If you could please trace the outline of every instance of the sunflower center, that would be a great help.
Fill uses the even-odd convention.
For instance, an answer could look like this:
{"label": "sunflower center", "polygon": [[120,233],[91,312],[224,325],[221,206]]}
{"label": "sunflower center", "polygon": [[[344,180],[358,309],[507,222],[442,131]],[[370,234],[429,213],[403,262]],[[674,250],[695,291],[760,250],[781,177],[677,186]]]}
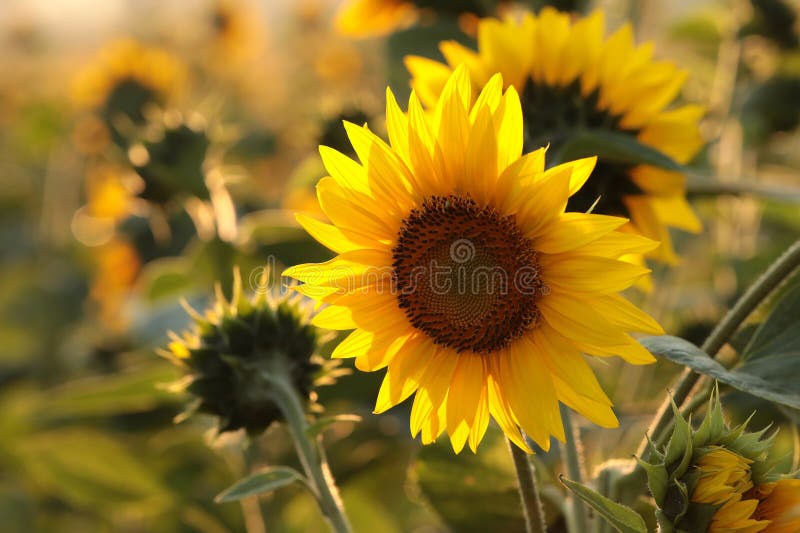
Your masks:
{"label": "sunflower center", "polygon": [[230,28],[231,24],[230,14],[223,9],[218,7],[215,11],[212,16],[212,26],[214,30],[217,34],[222,35]]}
{"label": "sunflower center", "polygon": [[[528,80],[522,94],[525,129],[525,151],[532,151],[550,143],[552,153],[557,153],[578,128],[615,131],[636,136],[639,131],[620,127],[621,117],[599,107],[599,91],[596,90],[587,96],[582,95],[579,80],[567,86],[557,87]],[[630,178],[631,165],[600,160],[587,183],[568,201],[567,212],[585,212],[597,202],[594,211],[604,214],[623,216],[631,216],[623,200],[625,196],[637,195],[643,192]],[[594,154],[581,154],[589,156]]]}
{"label": "sunflower center", "polygon": [[132,78],[125,78],[116,83],[109,94],[105,103],[105,115],[109,120],[113,120],[116,114],[124,114],[136,124],[141,124],[145,122],[144,110],[147,105],[157,101],[157,96],[155,91]]}
{"label": "sunflower center", "polygon": [[430,9],[438,13],[446,13],[456,15],[464,13],[471,13],[482,16],[488,16],[491,14],[482,0],[412,0],[411,3],[416,7],[420,9]]}
{"label": "sunflower center", "polygon": [[539,319],[536,301],[547,289],[540,277],[536,251],[517,226],[514,215],[503,216],[490,206],[481,207],[470,198],[450,195],[429,197],[403,221],[397,244],[393,251],[393,265],[399,304],[414,327],[424,332],[438,344],[462,352],[492,353],[508,345]]}

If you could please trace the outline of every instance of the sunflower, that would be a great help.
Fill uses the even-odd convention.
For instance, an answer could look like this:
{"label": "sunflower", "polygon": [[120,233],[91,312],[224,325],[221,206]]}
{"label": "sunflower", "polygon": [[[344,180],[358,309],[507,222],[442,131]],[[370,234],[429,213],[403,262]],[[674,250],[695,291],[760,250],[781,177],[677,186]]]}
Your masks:
{"label": "sunflower", "polygon": [[112,43],[101,51],[95,63],[85,68],[75,79],[72,88],[73,99],[78,106],[98,113],[111,125],[121,114],[136,124],[144,124],[146,108],[153,105],[163,105],[180,93],[184,86],[186,78],[186,67],[175,57],[162,49],[143,45],[132,39],[123,39]]}
{"label": "sunflower", "polygon": [[691,496],[691,502],[721,506],[716,509],[706,530],[709,533],[792,533],[800,531],[800,479],[782,479],[772,482],[765,482],[754,486],[752,467],[754,461],[727,449],[720,447],[706,454],[698,461],[697,468],[699,478]]}
{"label": "sunflower", "polygon": [[344,4],[336,16],[335,27],[339,33],[356,37],[364,37],[385,35],[401,29],[409,27],[415,23],[418,17],[418,11],[412,2],[400,0],[353,0]]}
{"label": "sunflower", "polygon": [[699,473],[699,478],[691,496],[691,502],[721,506],[714,513],[707,529],[710,532],[737,531],[761,531],[766,525],[760,521],[750,518],[758,504],[759,500],[742,496],[753,487],[750,470],[753,461],[725,448],[718,447],[709,452],[698,460],[696,469]]}
{"label": "sunflower", "polygon": [[87,169],[85,182],[88,214],[93,217],[106,219],[114,223],[121,221],[132,213],[131,205],[133,194],[125,184],[124,171],[117,166],[105,164],[98,164]]}
{"label": "sunflower", "polygon": [[[670,106],[686,80],[686,74],[670,63],[652,60],[652,45],[635,46],[631,25],[624,25],[608,39],[604,39],[604,19],[601,11],[572,22],[571,16],[545,7],[538,15],[526,14],[520,21],[485,19],[478,24],[477,52],[449,40],[439,46],[448,64],[413,56],[407,57],[406,63],[413,77],[411,84],[423,102],[430,104],[436,100],[450,72],[459,64],[467,64],[473,83],[483,86],[494,72],[501,72],[507,86],[513,86],[521,95],[523,114],[526,119],[525,148],[530,150],[547,145],[557,154],[576,133],[583,130],[612,132],[628,136],[667,155],[679,163],[688,163],[703,145],[697,125],[704,110],[698,105]],[[584,212],[593,207],[593,212],[629,218],[625,231],[634,231],[662,243],[649,255],[670,264],[677,260],[667,228],[672,227],[699,233],[701,224],[685,199],[685,176],[681,173],[645,165],[636,165],[602,158],[597,167],[585,186],[568,201],[567,212]]]}
{"label": "sunflower", "polygon": [[139,255],[132,244],[121,238],[115,238],[108,242],[92,249],[92,258],[95,269],[90,292],[90,298],[97,307],[98,317],[105,326],[114,331],[121,331],[129,324],[125,312],[125,307],[130,292],[140,272],[141,262]]}
{"label": "sunflower", "polygon": [[273,382],[264,379],[264,374],[280,378],[297,394],[305,411],[319,413],[323,408],[316,402],[318,386],[334,384],[337,377],[349,373],[339,367],[339,361],[324,360],[317,352],[320,346],[330,340],[330,334],[320,332],[308,323],[313,312],[309,301],[296,294],[286,294],[268,289],[269,270],[262,270],[255,295],[249,298],[243,294],[241,277],[237,268],[234,274],[231,300],[226,299],[220,285],[216,284],[216,299],[202,314],[186,306],[194,322],[194,328],[179,336],[170,332],[171,341],[166,349],[158,352],[187,371],[188,376],[174,384],[174,390],[190,392],[197,400],[178,418],[183,419],[197,412],[217,416],[219,433],[244,429],[251,435],[259,434],[276,421],[284,421],[283,410],[273,395]]}
{"label": "sunflower", "polygon": [[501,74],[490,79],[473,104],[468,70],[459,67],[450,77],[432,113],[426,113],[413,92],[405,115],[388,89],[386,114],[390,143],[386,143],[365,127],[344,123],[361,165],[327,146],[319,148],[329,175],[316,185],[320,205],[332,225],[300,214],[297,221],[317,240],[340,255],[325,263],[298,265],[283,273],[305,283],[296,290],[327,305],[314,319],[315,325],[338,330],[356,329],[333,351],[332,358],[355,358],[355,367],[368,372],[388,367],[374,411],[381,413],[415,394],[411,414],[411,433],[429,444],[446,430],[456,453],[468,442],[474,452],[485,433],[491,415],[513,442],[530,452],[520,428],[545,450],[552,435],[564,440],[559,400],[605,428],[619,425],[610,404],[582,353],[600,356],[618,355],[634,364],[648,364],[655,359],[627,333],[633,331],[660,333],[663,329],[651,318],[616,294],[649,271],[618,259],[621,254],[651,250],[656,243],[640,236],[615,231],[626,222],[624,218],[564,212],[568,198],[579,190],[594,168],[594,157],[568,163],[544,171],[545,148],[522,156],[523,115],[515,88],[504,90]]}
{"label": "sunflower", "polygon": [[777,482],[761,485],[759,489],[760,502],[753,516],[760,520],[769,521],[769,525],[762,531],[766,533],[792,533],[800,531],[800,479],[782,479]]}
{"label": "sunflower", "polygon": [[707,414],[698,428],[694,429],[674,405],[675,427],[667,444],[661,450],[651,444],[651,462],[639,462],[648,474],[648,486],[658,508],[656,515],[659,523],[659,531],[694,531],[708,533],[787,533],[800,531],[800,481],[777,472],[777,461],[770,452],[775,440],[775,433],[767,437],[767,428],[757,432],[746,432],[745,424],[731,428],[724,419],[718,393],[715,389],[707,409]]}
{"label": "sunflower", "polygon": [[488,15],[487,11],[495,12],[496,8],[495,3],[482,0],[350,0],[343,5],[336,16],[335,27],[339,33],[355,37],[372,37],[385,35],[408,28],[416,23],[424,12],[456,16],[463,25],[469,27],[470,21],[476,19],[476,15]]}
{"label": "sunflower", "polygon": [[218,0],[213,4],[210,14],[209,21],[211,42],[215,48],[216,58],[222,66],[239,63],[245,59],[253,57],[257,50],[259,28],[256,24],[257,17],[253,10],[253,6],[243,0]]}

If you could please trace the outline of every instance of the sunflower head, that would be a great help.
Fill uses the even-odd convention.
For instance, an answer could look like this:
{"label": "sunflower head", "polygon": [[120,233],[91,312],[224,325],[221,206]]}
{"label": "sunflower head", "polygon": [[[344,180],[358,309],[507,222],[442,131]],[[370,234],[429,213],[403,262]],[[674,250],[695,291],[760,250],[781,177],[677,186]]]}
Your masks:
{"label": "sunflower head", "polygon": [[182,417],[198,412],[214,415],[219,418],[219,432],[233,431],[243,428],[250,434],[259,434],[272,423],[283,419],[282,412],[271,395],[271,376],[290,384],[305,402],[308,410],[317,410],[315,386],[332,383],[337,374],[335,362],[324,360],[315,353],[324,337],[309,322],[311,310],[298,296],[277,296],[260,289],[252,300],[241,295],[241,281],[237,271],[231,301],[226,300],[218,286],[216,301],[202,316],[191,310],[195,328],[181,336],[173,335],[165,355],[187,371],[188,375],[176,388],[187,391],[198,399]]}
{"label": "sunflower head", "polygon": [[624,254],[649,250],[656,244],[640,236],[616,231],[626,219],[564,211],[568,201],[589,178],[595,158],[573,161],[545,171],[544,148],[523,156],[523,115],[515,88],[504,90],[502,76],[496,75],[474,96],[468,70],[460,67],[451,75],[437,103],[426,112],[413,92],[405,114],[387,90],[388,144],[365,127],[345,122],[345,129],[360,163],[331,148],[319,148],[329,174],[316,185],[319,204],[331,225],[301,213],[296,217],[312,236],[340,255],[326,263],[293,266],[284,273],[305,283],[296,290],[327,305],[314,319],[317,325],[333,329],[355,329],[334,351],[333,358],[354,357],[357,369],[371,371],[387,368],[375,409],[379,414],[413,395],[411,431],[428,444],[446,430],[457,453],[468,443],[475,451],[492,416],[510,438],[523,449],[530,449],[519,428],[547,450],[551,435],[564,439],[559,400],[606,428],[618,425],[609,402],[583,355],[620,356],[638,365],[655,360],[628,332],[662,332],[657,322],[614,293],[634,284],[648,270],[619,259]]}
{"label": "sunflower head", "polygon": [[123,169],[113,165],[102,164],[90,167],[87,171],[85,181],[88,214],[93,217],[106,219],[117,222],[127,217],[131,211],[130,205],[131,193],[125,182]]}
{"label": "sunflower head", "polygon": [[210,40],[214,50],[215,58],[220,65],[228,64],[230,66],[250,57],[257,51],[258,35],[259,29],[255,23],[257,17],[253,10],[252,5],[246,0],[217,0],[212,6],[208,16]]}
{"label": "sunflower head", "polygon": [[766,533],[790,533],[800,531],[800,479],[781,479],[776,482],[760,485],[758,492],[759,503],[753,516],[756,520],[769,522],[769,526],[762,531]]}
{"label": "sunflower head", "polygon": [[184,89],[187,74],[186,67],[174,56],[162,49],[143,45],[132,39],[125,39],[111,43],[101,51],[96,61],[78,74],[73,85],[73,99],[79,106],[100,114],[112,130],[116,130],[120,120],[126,120],[138,125],[144,124],[148,108],[166,105]]}
{"label": "sunflower head", "polygon": [[127,241],[119,237],[115,237],[108,242],[91,248],[94,271],[90,292],[90,298],[97,307],[98,316],[101,322],[112,331],[122,331],[129,324],[124,311],[131,290],[140,272],[142,261],[134,246]]}
{"label": "sunflower head", "polygon": [[416,23],[425,12],[450,16],[472,18],[488,15],[496,10],[496,2],[481,0],[347,0],[338,13],[335,22],[336,28],[340,33],[354,37],[372,37],[385,35],[408,28]]}
{"label": "sunflower head", "polygon": [[[764,518],[768,506],[763,503],[780,475],[774,472],[775,463],[768,454],[774,440],[774,435],[766,437],[766,429],[755,433],[745,431],[745,424],[732,428],[725,422],[718,396],[711,398],[707,415],[696,430],[674,407],[676,424],[668,444],[663,450],[651,449],[653,460],[649,463],[641,463],[648,474],[649,486],[658,508],[657,515],[662,532],[687,531],[750,533],[775,530],[767,528],[769,520]],[[779,481],[783,492],[787,481]]]}
{"label": "sunflower head", "polygon": [[[652,45],[635,46],[631,26],[625,25],[606,40],[602,12],[574,20],[568,15],[546,6],[538,15],[527,14],[520,20],[482,19],[478,26],[476,51],[453,41],[442,42],[440,48],[446,60],[445,64],[421,57],[407,57],[406,63],[413,76],[411,84],[425,103],[432,103],[437,99],[450,72],[460,64],[466,64],[474,83],[482,87],[495,72],[501,72],[507,86],[514,86],[521,97],[526,151],[549,145],[557,160],[567,153],[583,156],[579,135],[589,134],[615,138],[622,145],[633,141],[663,153],[679,163],[690,161],[703,145],[697,124],[704,110],[696,105],[671,106],[686,78],[686,73],[667,62],[652,60]],[[695,232],[700,230],[700,223],[685,200],[685,176],[681,173],[646,165],[632,164],[629,159],[609,151],[599,154],[598,164],[588,182],[568,200],[567,211],[585,212],[591,208],[597,213],[630,218],[629,228],[662,244],[649,255],[668,262],[676,261],[667,227],[674,227]]]}
{"label": "sunflower head", "polygon": [[202,199],[208,199],[210,194],[206,182],[205,166],[212,141],[203,119],[189,120],[176,112],[166,112],[160,120],[155,120],[149,124],[142,142],[134,145],[129,150],[129,158],[134,170],[142,180],[144,185],[138,195],[148,202],[163,205],[179,198],[190,196]]}

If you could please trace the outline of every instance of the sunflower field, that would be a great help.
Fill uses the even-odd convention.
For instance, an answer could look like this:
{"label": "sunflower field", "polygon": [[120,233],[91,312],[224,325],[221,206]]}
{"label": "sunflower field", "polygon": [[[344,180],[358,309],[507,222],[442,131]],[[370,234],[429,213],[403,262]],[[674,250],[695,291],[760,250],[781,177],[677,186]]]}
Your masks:
{"label": "sunflower field", "polygon": [[800,0],[2,0],[0,8],[0,528],[3,533],[406,533],[800,533]]}

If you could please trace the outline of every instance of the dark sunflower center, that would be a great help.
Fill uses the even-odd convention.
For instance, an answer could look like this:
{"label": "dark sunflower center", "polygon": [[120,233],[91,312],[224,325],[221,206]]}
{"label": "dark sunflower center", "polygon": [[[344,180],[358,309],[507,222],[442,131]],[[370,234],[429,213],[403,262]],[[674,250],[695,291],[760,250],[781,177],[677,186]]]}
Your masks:
{"label": "dark sunflower center", "polygon": [[[620,124],[622,118],[598,107],[599,92],[595,91],[587,96],[582,96],[579,81],[563,87],[556,87],[529,80],[522,93],[523,110],[525,126],[525,151],[531,151],[550,144],[550,152],[556,154],[577,128],[607,130],[628,133],[636,137],[639,131],[622,128]],[[566,211],[585,212],[600,198],[593,211],[603,214],[629,216],[629,212],[623,201],[623,197],[642,193],[641,189],[630,179],[631,165],[613,162],[600,158],[591,176],[583,188],[570,199]]]}
{"label": "dark sunflower center", "polygon": [[220,35],[225,34],[230,27],[231,23],[230,14],[223,9],[219,8],[215,10],[212,16],[212,26],[215,32]]}
{"label": "dark sunflower center", "polygon": [[145,122],[144,109],[148,104],[158,102],[157,94],[150,88],[145,86],[134,79],[122,79],[113,87],[106,100],[104,112],[108,120],[112,120],[117,114],[123,114],[132,120],[135,124],[141,124]]}
{"label": "dark sunflower center", "polygon": [[483,16],[488,16],[490,12],[483,0],[412,0],[412,4],[421,9],[430,9],[440,14],[449,14],[458,15],[464,13],[471,13]]}
{"label": "dark sunflower center", "polygon": [[438,344],[460,352],[468,350],[479,353],[490,353],[502,348],[521,336],[528,327],[538,319],[537,299],[547,290],[540,276],[536,250],[518,228],[514,216],[502,216],[491,206],[481,207],[472,199],[451,195],[429,197],[404,220],[393,255],[393,265],[399,304],[414,327],[424,332]]}

